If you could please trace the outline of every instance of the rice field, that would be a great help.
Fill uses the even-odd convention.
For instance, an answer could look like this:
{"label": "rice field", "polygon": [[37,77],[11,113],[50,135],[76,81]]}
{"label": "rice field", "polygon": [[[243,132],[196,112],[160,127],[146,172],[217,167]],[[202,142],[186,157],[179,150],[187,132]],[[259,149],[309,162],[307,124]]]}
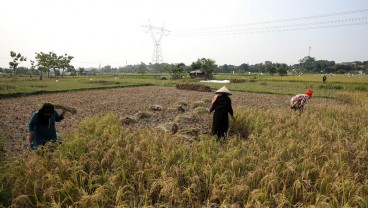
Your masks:
{"label": "rice field", "polygon": [[[169,87],[139,87],[106,90],[39,95],[1,100],[3,106],[10,112],[15,102],[27,101],[33,106],[43,100],[62,101],[77,108],[84,116],[67,118],[60,134],[63,138],[63,144],[56,144],[39,151],[26,151],[10,158],[3,158],[1,169],[1,181],[0,198],[2,206],[19,207],[368,207],[368,100],[366,92],[338,90],[333,92],[335,99],[317,98],[311,99],[302,115],[290,110],[287,105],[290,96],[235,92],[232,97],[236,120],[230,122],[229,139],[223,142],[216,142],[214,137],[208,134],[201,134],[194,139],[162,131],[153,125],[157,120],[147,120],[134,128],[121,125],[121,116],[147,110],[151,104],[160,104],[166,109],[183,100],[192,105],[212,98],[213,93],[182,91]],[[208,113],[198,115],[211,119]],[[23,115],[29,114],[16,108]],[[210,120],[199,120],[206,124]],[[82,102],[89,97],[90,102]],[[3,146],[7,144],[5,135]],[[25,121],[25,116],[18,119]],[[195,110],[186,112],[194,114]],[[71,95],[77,99],[70,99]]]}

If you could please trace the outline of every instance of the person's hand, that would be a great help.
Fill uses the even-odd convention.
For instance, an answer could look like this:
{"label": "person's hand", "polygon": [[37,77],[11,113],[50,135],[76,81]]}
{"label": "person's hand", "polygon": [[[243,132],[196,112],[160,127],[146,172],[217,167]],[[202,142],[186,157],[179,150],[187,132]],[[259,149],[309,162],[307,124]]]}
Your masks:
{"label": "person's hand", "polygon": [[30,144],[34,139],[34,134],[33,133],[29,133],[28,137]]}
{"label": "person's hand", "polygon": [[62,108],[61,115],[64,115],[66,111],[65,108]]}

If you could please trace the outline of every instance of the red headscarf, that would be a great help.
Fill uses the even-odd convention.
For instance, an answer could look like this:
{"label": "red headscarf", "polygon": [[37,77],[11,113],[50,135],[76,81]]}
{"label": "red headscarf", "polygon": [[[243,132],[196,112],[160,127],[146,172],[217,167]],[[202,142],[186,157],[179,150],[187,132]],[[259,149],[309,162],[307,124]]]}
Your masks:
{"label": "red headscarf", "polygon": [[307,96],[312,97],[313,91],[309,89],[307,91],[306,90],[304,94],[309,95]]}

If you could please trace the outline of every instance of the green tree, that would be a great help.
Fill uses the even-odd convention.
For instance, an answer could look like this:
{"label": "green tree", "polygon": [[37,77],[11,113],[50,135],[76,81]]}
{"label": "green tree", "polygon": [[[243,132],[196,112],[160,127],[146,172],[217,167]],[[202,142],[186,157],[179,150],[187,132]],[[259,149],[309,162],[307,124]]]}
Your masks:
{"label": "green tree", "polygon": [[13,71],[13,76],[17,75],[16,74],[16,69],[20,62],[22,62],[27,60],[26,57],[22,56],[19,52],[18,55],[16,52],[10,51],[10,55],[13,60],[12,62],[9,62],[10,67]]}
{"label": "green tree", "polygon": [[269,68],[269,73],[272,75],[274,75],[277,71],[276,67],[274,66],[273,66]]}
{"label": "green tree", "polygon": [[60,56],[53,52],[46,53],[40,52],[41,53],[36,53],[36,58],[38,69],[40,70],[41,74],[41,80],[42,78],[42,73],[48,73],[48,77],[49,77],[50,69],[53,69],[55,76],[57,75],[56,70],[58,69],[62,69],[62,77],[65,69],[70,70],[75,68],[70,64],[71,60],[75,57],[65,54]]}
{"label": "green tree", "polygon": [[51,59],[50,55],[42,52],[38,53],[36,53],[36,57],[35,58],[37,62],[36,66],[38,66],[38,70],[40,71],[40,79],[42,79],[42,77],[43,73],[47,73],[49,78],[49,72],[51,65]]}
{"label": "green tree", "polygon": [[272,62],[270,61],[265,61],[265,65],[264,63],[265,67],[265,69],[267,73],[273,74],[272,70],[274,70],[272,68],[274,67]]}
{"label": "green tree", "polygon": [[74,69],[74,65],[73,67],[70,63],[73,58],[74,58],[73,56],[69,56],[66,54],[63,55],[65,56],[59,56],[58,60],[59,62],[59,68],[62,69],[62,78],[64,75],[64,71],[65,69],[69,70]]}
{"label": "green tree", "polygon": [[32,79],[32,71],[35,70],[35,61],[34,60],[30,60],[31,65],[30,72],[30,76]]}
{"label": "green tree", "polygon": [[249,71],[249,65],[244,63],[239,66],[239,70],[244,73],[245,72]]}
{"label": "green tree", "polygon": [[186,67],[184,63],[180,63],[178,64],[174,64],[170,66],[170,71],[172,78],[172,79],[176,80],[177,79],[182,79],[184,77],[185,71],[185,67]]}
{"label": "green tree", "polygon": [[265,65],[262,63],[257,63],[257,64],[250,66],[250,71],[253,72],[262,72],[262,73],[266,72]]}
{"label": "green tree", "polygon": [[147,69],[147,67],[145,63],[141,62],[141,64],[140,64],[138,69],[138,73],[140,73],[143,78],[143,74],[146,73]]}
{"label": "green tree", "polygon": [[280,69],[279,67],[277,71],[280,76],[284,76],[287,75],[287,71],[285,67],[281,66]]}
{"label": "green tree", "polygon": [[56,70],[60,68],[61,58],[62,60],[61,56],[57,56],[57,54],[53,52],[49,52],[49,63],[50,69],[53,69],[55,77],[57,75]]}
{"label": "green tree", "polygon": [[299,60],[300,64],[300,66],[306,70],[308,72],[315,72],[315,60],[316,62],[315,58],[308,56],[305,57]]}
{"label": "green tree", "polygon": [[211,59],[201,58],[202,59],[198,59],[195,63],[194,61],[191,66],[193,70],[200,69],[204,72],[206,80],[207,79],[212,79],[213,77],[213,73],[214,69],[218,66],[215,65],[215,61]]}
{"label": "green tree", "polygon": [[83,75],[83,74],[85,70],[85,68],[81,67],[78,68],[79,74],[79,75]]}

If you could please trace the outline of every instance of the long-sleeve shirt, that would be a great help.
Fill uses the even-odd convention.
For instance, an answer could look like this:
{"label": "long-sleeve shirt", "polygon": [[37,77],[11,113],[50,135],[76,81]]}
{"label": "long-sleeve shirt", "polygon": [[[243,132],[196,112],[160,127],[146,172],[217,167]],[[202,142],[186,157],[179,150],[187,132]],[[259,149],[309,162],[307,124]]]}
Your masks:
{"label": "long-sleeve shirt", "polygon": [[304,104],[308,101],[309,97],[308,95],[304,94],[299,94],[294,96],[293,96],[290,101],[290,106],[294,106],[296,105],[300,106],[304,106]]}
{"label": "long-sleeve shirt", "polygon": [[50,116],[49,121],[45,124],[39,124],[38,121],[39,116],[39,112],[35,112],[29,122],[28,127],[29,132],[34,134],[35,139],[33,143],[36,147],[41,144],[44,145],[47,141],[54,140],[54,142],[57,138],[55,123],[60,121],[64,119],[63,115],[59,115],[56,111]]}
{"label": "long-sleeve shirt", "polygon": [[231,100],[227,95],[223,94],[224,95],[218,95],[214,100],[210,109],[210,112],[215,111],[213,118],[212,130],[214,134],[219,132],[222,133],[226,133],[228,129],[229,122],[228,118],[228,114],[232,115],[233,117],[233,112]]}

